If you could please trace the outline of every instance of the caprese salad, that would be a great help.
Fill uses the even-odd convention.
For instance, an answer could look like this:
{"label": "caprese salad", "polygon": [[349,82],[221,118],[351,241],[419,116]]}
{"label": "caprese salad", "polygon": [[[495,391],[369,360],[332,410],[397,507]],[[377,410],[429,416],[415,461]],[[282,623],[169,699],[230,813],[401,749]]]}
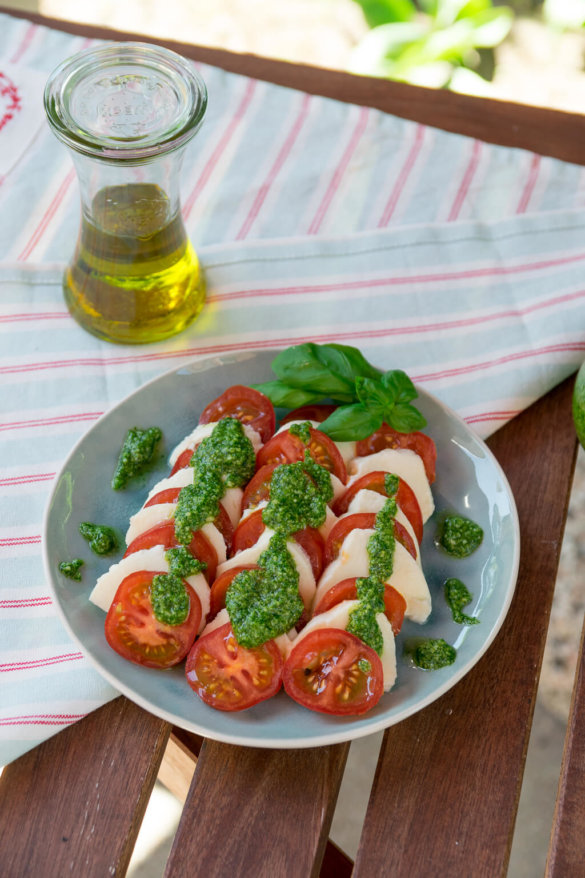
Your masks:
{"label": "caprese salad", "polygon": [[433,440],[421,431],[399,432],[385,423],[359,441],[335,441],[319,428],[335,407],[313,404],[291,411],[276,430],[275,408],[267,395],[250,387],[232,386],[205,408],[195,429],[170,453],[169,475],[151,489],[143,505],[130,519],[124,557],[99,578],[89,598],[106,613],[105,634],[108,644],[126,660],[163,670],[184,662],[187,684],[208,706],[225,711],[244,710],[273,696],[282,689],[301,706],[327,714],[358,715],[370,710],[393,685],[396,677],[395,639],[405,618],[423,624],[431,610],[431,598],[421,563],[420,548],[424,524],[434,510],[431,485],[435,477],[436,450]]}

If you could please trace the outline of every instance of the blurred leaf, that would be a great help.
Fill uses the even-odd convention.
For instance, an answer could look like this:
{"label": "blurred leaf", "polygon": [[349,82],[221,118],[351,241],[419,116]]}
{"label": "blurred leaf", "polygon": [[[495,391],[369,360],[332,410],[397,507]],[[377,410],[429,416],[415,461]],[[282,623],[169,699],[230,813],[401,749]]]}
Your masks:
{"label": "blurred leaf", "polygon": [[491,0],[439,0],[434,17],[434,24],[435,28],[444,28],[454,23],[455,21],[466,18],[491,7]]}
{"label": "blurred leaf", "polygon": [[366,21],[370,28],[374,28],[382,24],[409,21],[418,15],[416,6],[412,0],[354,0],[362,9]]}
{"label": "blurred leaf", "polygon": [[412,23],[397,23],[382,25],[369,31],[352,52],[350,58],[349,68],[351,72],[380,76],[389,76],[389,66],[387,62],[395,58],[399,58],[404,49],[425,35],[425,29],[422,24]]}
{"label": "blurred leaf", "polygon": [[457,67],[453,72],[450,79],[449,86],[449,90],[459,93],[482,97],[488,97],[493,96],[493,90],[491,84],[484,78],[468,68],[462,67]]}
{"label": "blurred leaf", "polygon": [[480,12],[468,20],[473,26],[473,47],[492,48],[500,44],[508,35],[512,26],[514,18],[513,11],[508,7],[497,7]]}

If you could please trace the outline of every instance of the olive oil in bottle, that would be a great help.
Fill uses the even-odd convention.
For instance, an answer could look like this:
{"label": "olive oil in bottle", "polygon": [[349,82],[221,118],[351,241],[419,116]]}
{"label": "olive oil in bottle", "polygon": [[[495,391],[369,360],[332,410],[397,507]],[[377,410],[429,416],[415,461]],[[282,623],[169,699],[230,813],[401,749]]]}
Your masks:
{"label": "olive oil in bottle", "polygon": [[197,256],[187,237],[180,212],[170,217],[170,201],[160,187],[151,183],[131,183],[103,188],[94,196],[89,217],[84,212],[78,243],[64,280],[64,293],[69,310],[78,322],[93,334],[122,343],[142,343],[160,340],[181,331],[199,314],[205,300],[205,288]]}

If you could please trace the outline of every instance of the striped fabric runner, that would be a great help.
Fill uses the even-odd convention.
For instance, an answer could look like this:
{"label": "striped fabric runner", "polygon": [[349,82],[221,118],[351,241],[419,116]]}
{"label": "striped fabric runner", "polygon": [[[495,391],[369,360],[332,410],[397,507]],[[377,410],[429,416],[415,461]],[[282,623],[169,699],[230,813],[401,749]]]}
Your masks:
{"label": "striped fabric runner", "polygon": [[[136,348],[107,345],[81,331],[68,315],[61,296],[62,265],[71,253],[79,222],[77,183],[69,156],[42,124],[0,182],[0,527],[0,763],[6,763],[116,694],[93,670],[64,631],[53,608],[41,564],[42,515],[53,478],[74,442],[113,404],[152,377],[193,358],[240,349],[256,350],[306,341],[341,341],[361,347],[372,363],[406,369],[415,380],[459,411],[482,436],[488,435],[578,367],[585,349],[585,213],[585,175],[581,167],[452,135],[366,109],[299,93],[200,65],[210,93],[208,118],[184,159],[183,213],[208,275],[209,303],[197,323],[181,336],[161,344]],[[85,40],[0,15],[0,58],[17,81],[18,67],[47,74],[61,59],[89,44]],[[9,122],[0,128],[0,155],[10,131]]]}

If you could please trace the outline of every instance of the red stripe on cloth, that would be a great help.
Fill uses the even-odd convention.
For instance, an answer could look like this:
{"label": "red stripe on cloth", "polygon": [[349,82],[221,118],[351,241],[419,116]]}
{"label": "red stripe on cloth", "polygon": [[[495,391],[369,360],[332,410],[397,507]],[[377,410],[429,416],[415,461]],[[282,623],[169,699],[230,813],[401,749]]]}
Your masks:
{"label": "red stripe on cloth", "polygon": [[15,725],[66,725],[71,724],[83,718],[87,713],[81,714],[37,714],[0,718],[0,726]]}
{"label": "red stripe on cloth", "polygon": [[30,421],[25,421],[9,422],[5,424],[0,424],[0,431],[16,429],[24,429],[30,427],[46,426],[80,422],[98,419],[104,412],[91,412],[89,413],[82,413],[75,415],[69,415],[43,419],[39,419]]}
{"label": "red stripe on cloth", "polygon": [[531,162],[528,179],[526,183],[519,202],[516,212],[518,214],[522,214],[526,212],[538,178],[541,160],[540,156],[534,155]]}
{"label": "red stripe on cloth", "polygon": [[69,318],[69,312],[65,309],[62,311],[53,312],[23,313],[19,313],[3,315],[0,315],[0,323],[19,322],[26,321],[45,320]]}
{"label": "red stripe on cloth", "polygon": [[83,654],[80,652],[47,657],[43,659],[20,661],[0,664],[0,672],[9,672],[17,670],[28,670],[60,663],[79,660],[83,658]]}
{"label": "red stripe on cloth", "polygon": [[8,599],[0,600],[0,608],[5,609],[12,609],[27,608],[41,606],[48,606],[52,604],[52,599],[48,596],[46,597],[42,597],[23,599]]}
{"label": "red stripe on cloth", "polygon": [[580,340],[541,347],[535,350],[527,350],[516,352],[493,359],[432,373],[421,374],[411,377],[413,381],[427,382],[474,373],[480,370],[487,370],[508,363],[528,359],[542,357],[549,354],[571,352],[582,352],[585,348],[585,341]]}
{"label": "red stripe on cloth", "polygon": [[308,229],[308,234],[317,234],[321,226],[336,193],[339,188],[350,161],[364,132],[367,125],[369,114],[369,108],[363,106],[360,110],[359,117],[351,138],[335,171],[319,207]]}
{"label": "red stripe on cloth", "polygon": [[40,222],[28,243],[17,258],[18,261],[25,261],[31,254],[42,238],[55,214],[63,200],[71,184],[75,178],[75,169],[72,167],[63,180]]}
{"label": "red stripe on cloth", "polygon": [[264,182],[258,191],[248,215],[236,237],[236,240],[242,240],[247,236],[264,203],[269,191],[290,153],[306,119],[311,100],[311,95],[304,95],[299,113]]}
{"label": "red stripe on cloth", "polygon": [[472,149],[472,153],[454,201],[448,216],[448,222],[455,221],[458,217],[469,191],[474,176],[479,165],[482,148],[480,141],[474,140]]}
{"label": "red stripe on cloth", "polygon": [[398,177],[389,199],[378,223],[378,228],[386,227],[391,219],[395,209],[417,160],[423,144],[426,127],[418,123],[416,130],[414,142]]}
{"label": "red stripe on cloth", "polygon": [[243,99],[229,123],[203,170],[192,192],[184,202],[182,212],[185,219],[189,216],[196,201],[208,182],[214,169],[219,161],[245,114],[251,101],[256,88],[256,81],[248,80]]}
{"label": "red stripe on cloth", "polygon": [[41,474],[34,474],[3,478],[0,478],[0,487],[8,487],[39,482],[50,481],[55,477],[56,473],[45,473]]}
{"label": "red stripe on cloth", "polygon": [[41,544],[41,535],[32,535],[34,536],[12,537],[0,538],[0,547],[4,547],[24,545]]}
{"label": "red stripe on cloth", "polygon": [[482,413],[465,417],[464,420],[470,424],[494,420],[502,421],[511,419],[521,413],[521,410],[515,410],[513,411],[498,411]]}
{"label": "red stripe on cloth", "polygon": [[18,63],[30,45],[38,28],[37,24],[30,23],[25,33],[22,41],[15,53],[10,59],[10,63],[14,64]]}

